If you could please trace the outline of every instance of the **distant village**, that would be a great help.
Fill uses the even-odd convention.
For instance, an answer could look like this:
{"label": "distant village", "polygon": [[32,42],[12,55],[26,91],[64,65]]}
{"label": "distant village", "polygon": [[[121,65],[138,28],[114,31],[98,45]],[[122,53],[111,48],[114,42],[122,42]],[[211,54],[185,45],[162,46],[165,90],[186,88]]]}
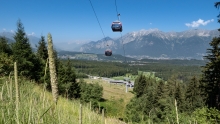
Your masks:
{"label": "distant village", "polygon": [[127,87],[133,88],[134,86],[134,81],[130,81],[130,79],[128,78],[124,78],[124,80],[115,80],[110,78],[102,77],[88,75],[89,78],[92,79],[101,79],[108,82],[108,83],[117,84],[122,84],[127,85]]}

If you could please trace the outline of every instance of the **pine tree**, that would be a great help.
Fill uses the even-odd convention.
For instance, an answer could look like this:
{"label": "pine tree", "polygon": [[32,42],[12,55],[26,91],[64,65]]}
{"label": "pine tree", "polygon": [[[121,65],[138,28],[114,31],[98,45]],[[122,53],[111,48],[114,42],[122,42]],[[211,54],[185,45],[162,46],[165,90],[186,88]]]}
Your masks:
{"label": "pine tree", "polygon": [[162,120],[165,120],[166,119],[168,114],[170,113],[171,109],[171,105],[169,101],[168,93],[169,93],[168,85],[166,84],[164,83],[166,82],[161,81],[160,80],[156,90],[156,94],[155,96],[157,101],[156,102],[155,108],[156,107],[158,109],[157,116],[159,118]]}
{"label": "pine tree", "polygon": [[10,75],[9,74],[12,70],[13,72],[13,61],[12,54],[12,50],[6,38],[4,37],[0,37],[0,76]]}
{"label": "pine tree", "polygon": [[[220,3],[220,2],[215,2],[214,6],[219,9]],[[217,17],[220,18],[220,14],[219,13]],[[220,22],[220,19],[218,19],[218,22]],[[217,30],[220,31],[220,29]]]}
{"label": "pine tree", "polygon": [[143,74],[140,74],[136,79],[134,85],[134,89],[132,90],[136,93],[136,97],[141,97],[144,93],[145,89],[147,85],[146,78]]}
{"label": "pine tree", "polygon": [[12,50],[6,38],[4,37],[0,37],[0,53],[5,53],[9,55],[12,55]]}
{"label": "pine tree", "polygon": [[207,101],[206,101],[209,107],[215,107],[219,109],[220,109],[220,73],[220,37],[216,37],[210,42],[210,46],[213,48],[207,49],[207,56],[204,56],[205,59],[208,60],[208,61],[204,67],[203,68],[203,75],[202,80],[204,89],[204,93],[208,95],[207,97]]}
{"label": "pine tree", "polygon": [[187,104],[186,103],[187,111],[192,112],[197,108],[202,106],[203,104],[203,99],[201,95],[200,84],[197,78],[195,76],[191,79],[190,83],[187,86],[186,95],[185,100]]}
{"label": "pine tree", "polygon": [[72,98],[79,98],[80,96],[80,87],[78,83],[76,81],[76,75],[75,70],[74,70],[70,60],[68,57],[68,61],[66,67],[67,67],[66,72],[67,70],[67,74],[69,74],[69,82],[71,83],[69,91],[69,97]]}
{"label": "pine tree", "polygon": [[181,113],[182,112],[185,110],[185,99],[184,101],[185,96],[183,95],[186,93],[183,92],[182,85],[181,83],[178,83],[176,87],[175,95],[174,96],[174,100],[175,98],[177,103],[178,109]]}
{"label": "pine tree", "polygon": [[20,20],[18,20],[17,25],[17,29],[16,33],[14,37],[15,43],[12,44],[13,58],[13,60],[17,62],[17,66],[19,74],[20,75],[24,76],[28,78],[29,76],[29,78],[37,80],[38,76],[38,71],[39,67],[38,63],[39,63],[31,48],[31,46],[24,30],[24,29],[23,25]]}
{"label": "pine tree", "polygon": [[68,57],[68,60],[66,64],[61,63],[58,68],[59,68],[58,71],[59,87],[60,94],[64,94],[69,98],[79,98],[80,94],[79,91],[80,93],[80,88],[77,82],[76,81],[76,75],[71,63],[70,59]]}
{"label": "pine tree", "polygon": [[47,60],[48,56],[48,52],[45,39],[44,36],[41,36],[41,40],[38,42],[38,46],[39,45],[37,49],[37,53],[38,57],[44,60],[45,62]]}
{"label": "pine tree", "polygon": [[171,79],[170,77],[167,84],[168,88],[168,93],[169,99],[168,99],[171,106],[174,106],[174,102],[176,98],[178,109],[178,110],[182,111],[185,110],[185,100],[184,102],[185,96],[185,92],[183,88],[184,87],[184,83],[182,83],[182,80],[178,80],[182,78],[179,78],[179,74],[175,74],[171,76]]}
{"label": "pine tree", "polygon": [[[207,56],[204,56],[204,58],[208,61],[204,67],[203,65],[203,72],[202,81],[202,85],[201,85],[203,90],[204,96],[207,96],[206,103],[209,107],[215,107],[218,109],[220,109],[220,71],[220,37],[214,37],[210,43],[209,43],[211,47],[210,49],[207,49]],[[216,8],[219,8],[220,4],[220,2],[216,2],[215,5]],[[220,22],[220,14],[216,17],[218,17],[218,22]],[[220,29],[217,30],[220,31]]]}
{"label": "pine tree", "polygon": [[172,75],[168,80],[168,84],[167,84],[169,88],[169,92],[168,90],[169,94],[168,92],[169,97],[173,98],[173,102],[175,98],[176,88],[177,90],[177,85],[178,85],[180,81],[177,79],[178,75],[176,74]]}
{"label": "pine tree", "polygon": [[4,76],[9,75],[12,70],[13,72],[13,60],[12,56],[10,56],[6,53],[1,53],[0,51],[0,76]]}
{"label": "pine tree", "polygon": [[[48,57],[48,52],[47,47],[44,36],[41,36],[41,38],[39,42],[38,41],[37,52],[36,54],[40,62],[39,65],[40,65],[39,78],[40,78],[39,82],[41,83],[45,82],[43,83],[49,84],[50,80],[49,75],[49,69],[47,69],[44,67],[48,67],[48,65],[46,66],[48,59],[47,61]],[[46,69],[46,76],[45,73],[45,69]]]}
{"label": "pine tree", "polygon": [[[204,56],[205,59],[208,60],[208,61],[204,67],[203,65],[203,74],[202,81],[203,93],[208,96],[206,102],[209,107],[215,107],[218,109],[220,109],[220,72],[220,37],[214,37],[210,43],[209,43],[211,47],[210,49],[207,49],[207,56]],[[217,8],[219,8],[220,2],[216,2],[214,6]],[[220,22],[220,14],[216,17],[218,17],[218,22]],[[220,29],[217,30],[220,31]]]}

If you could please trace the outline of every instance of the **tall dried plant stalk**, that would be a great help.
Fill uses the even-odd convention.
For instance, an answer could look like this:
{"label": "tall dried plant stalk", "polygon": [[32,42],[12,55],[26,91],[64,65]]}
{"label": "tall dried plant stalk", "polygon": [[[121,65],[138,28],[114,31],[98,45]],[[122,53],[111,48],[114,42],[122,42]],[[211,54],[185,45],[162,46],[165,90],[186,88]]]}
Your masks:
{"label": "tall dried plant stalk", "polygon": [[46,83],[47,85],[45,78],[46,80],[46,75],[48,63],[48,57],[46,61],[45,67],[44,80],[44,87],[46,90]]}
{"label": "tall dried plant stalk", "polygon": [[2,89],[0,93],[0,100],[3,101],[3,92],[4,88],[3,90],[4,86],[3,84]]}
{"label": "tall dried plant stalk", "polygon": [[58,97],[58,88],[57,84],[58,86],[57,76],[55,64],[54,50],[53,48],[52,37],[50,33],[48,33],[48,48],[49,64],[50,73],[51,85],[52,93],[54,102],[57,103]]}
{"label": "tall dried plant stalk", "polygon": [[104,109],[102,109],[102,124],[105,124],[104,111]]}
{"label": "tall dried plant stalk", "polygon": [[82,124],[82,104],[80,104],[79,115],[79,124]]}
{"label": "tall dried plant stalk", "polygon": [[176,114],[177,124],[179,124],[178,112],[177,107],[177,102],[175,98],[175,102]]}
{"label": "tall dried plant stalk", "polygon": [[14,66],[14,71],[15,81],[16,95],[16,102],[15,100],[16,106],[16,118],[17,124],[19,124],[19,94],[18,81],[18,75],[17,68],[17,64],[15,61]]}

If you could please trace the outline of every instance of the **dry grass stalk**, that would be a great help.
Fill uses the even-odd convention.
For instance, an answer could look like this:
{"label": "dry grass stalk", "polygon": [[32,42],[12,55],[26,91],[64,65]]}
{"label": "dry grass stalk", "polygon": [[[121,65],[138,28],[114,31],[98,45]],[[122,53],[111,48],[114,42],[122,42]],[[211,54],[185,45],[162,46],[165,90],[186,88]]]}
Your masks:
{"label": "dry grass stalk", "polygon": [[82,124],[82,104],[80,104],[79,117],[79,124]]}
{"label": "dry grass stalk", "polygon": [[102,118],[103,124],[105,123],[104,110],[103,108],[102,110]]}
{"label": "dry grass stalk", "polygon": [[17,124],[19,124],[19,94],[18,81],[18,75],[17,68],[17,64],[15,61],[14,66],[14,71],[15,81],[16,95],[16,114]]}
{"label": "dry grass stalk", "polygon": [[177,102],[175,98],[175,102],[176,114],[177,124],[179,124],[178,112],[177,107]]}
{"label": "dry grass stalk", "polygon": [[52,93],[54,102],[57,103],[58,97],[58,88],[57,84],[58,86],[57,76],[55,64],[54,50],[53,48],[52,37],[50,33],[48,33],[48,48],[49,64],[50,73],[51,85]]}
{"label": "dry grass stalk", "polygon": [[48,59],[50,58],[47,58],[46,62],[45,67],[44,80],[44,89],[46,89],[46,81],[45,81],[47,69],[48,63]]}
{"label": "dry grass stalk", "polygon": [[3,101],[2,91],[1,93],[0,91],[0,100]]}

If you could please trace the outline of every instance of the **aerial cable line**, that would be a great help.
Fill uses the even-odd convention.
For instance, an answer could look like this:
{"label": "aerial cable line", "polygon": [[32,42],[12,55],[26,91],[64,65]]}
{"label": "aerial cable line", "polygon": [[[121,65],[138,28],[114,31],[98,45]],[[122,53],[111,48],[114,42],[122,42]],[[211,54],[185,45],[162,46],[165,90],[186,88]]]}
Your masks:
{"label": "aerial cable line", "polygon": [[117,7],[116,0],[115,0],[115,4],[116,10],[118,21],[120,21],[119,17],[120,15],[118,12]]}
{"label": "aerial cable line", "polygon": [[99,26],[101,30],[105,40],[107,44],[107,46],[109,46],[106,39],[105,35],[102,28],[97,16],[93,6],[91,0],[89,0],[90,2],[90,4],[92,8],[98,22]]}
{"label": "aerial cable line", "polygon": [[125,53],[124,45],[122,37],[122,33],[120,31],[122,42],[124,54],[125,63],[126,62],[126,58]]}
{"label": "aerial cable line", "polygon": [[[122,41],[123,49],[125,62],[126,62],[126,58],[125,53],[124,45],[122,37],[122,33],[120,31]],[[116,0],[115,1],[116,12],[117,16],[119,22],[120,21],[120,17],[119,19],[120,14],[118,12],[116,1]]]}

